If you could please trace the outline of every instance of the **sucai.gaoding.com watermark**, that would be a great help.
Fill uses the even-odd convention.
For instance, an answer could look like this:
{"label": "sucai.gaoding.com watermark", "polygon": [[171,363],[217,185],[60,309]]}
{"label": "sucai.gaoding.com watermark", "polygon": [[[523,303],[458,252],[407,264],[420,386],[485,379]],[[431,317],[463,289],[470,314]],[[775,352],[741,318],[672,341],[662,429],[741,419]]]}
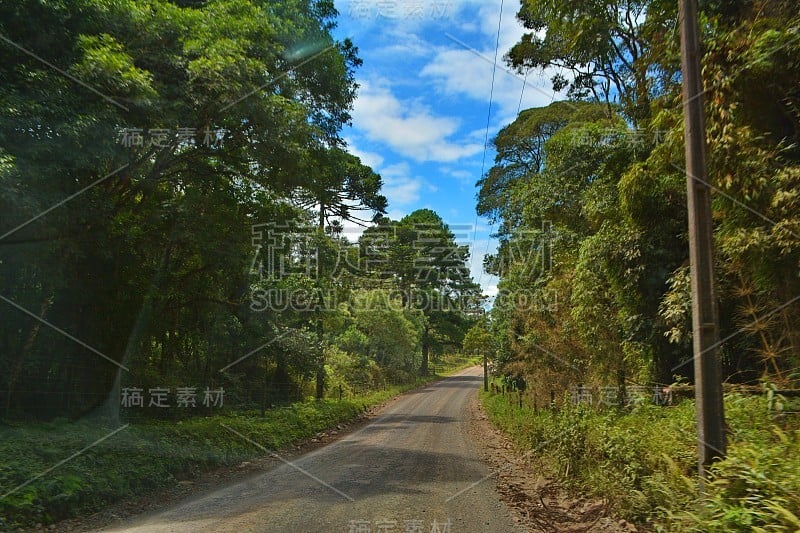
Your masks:
{"label": "sucai.gaoding.com watermark", "polygon": [[[263,223],[252,226],[253,254],[250,267],[252,277],[250,309],[255,312],[274,311],[314,312],[338,309],[341,303],[371,303],[363,302],[342,301],[342,292],[332,288],[346,277],[364,287],[374,287],[376,280],[390,281],[384,288],[389,297],[381,305],[403,303],[427,311],[455,311],[468,309],[474,296],[455,289],[469,274],[465,270],[464,248],[476,243],[468,238],[475,233],[473,224],[448,225],[454,241],[445,245],[441,235],[431,231],[431,225],[420,224],[413,227],[413,240],[409,244],[412,254],[403,266],[404,272],[400,273],[390,259],[390,247],[397,241],[396,228],[380,228],[371,232],[367,243],[354,243],[347,239],[328,242],[322,250],[319,244],[319,229],[310,225]],[[543,275],[552,268],[552,230],[547,223],[542,231],[520,232],[504,246],[504,252],[493,261],[493,268],[503,277],[510,269],[523,270],[530,276]],[[547,292],[547,299],[540,292],[522,300],[515,293],[515,306],[535,309],[552,309],[555,304],[555,295]],[[305,280],[305,286],[301,283],[286,289],[286,279]],[[421,287],[437,287],[436,291],[416,290]],[[352,230],[343,228],[343,237]]]}

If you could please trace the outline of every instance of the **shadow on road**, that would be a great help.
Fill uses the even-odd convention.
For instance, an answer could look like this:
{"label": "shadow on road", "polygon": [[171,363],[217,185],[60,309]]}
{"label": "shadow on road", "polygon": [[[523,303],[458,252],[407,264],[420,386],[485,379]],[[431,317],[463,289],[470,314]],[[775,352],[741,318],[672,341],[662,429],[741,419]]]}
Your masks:
{"label": "shadow on road", "polygon": [[[443,424],[455,422],[456,419],[448,416],[428,415],[387,414],[381,416],[375,420],[368,426],[361,431],[366,431],[370,429],[374,426],[384,426],[388,424],[401,423],[428,423]],[[381,431],[386,427],[380,427]]]}
{"label": "shadow on road", "polygon": [[483,381],[483,376],[452,376],[454,377],[449,377],[435,383],[429,385],[421,390],[428,390],[442,387],[459,388],[477,388]]}

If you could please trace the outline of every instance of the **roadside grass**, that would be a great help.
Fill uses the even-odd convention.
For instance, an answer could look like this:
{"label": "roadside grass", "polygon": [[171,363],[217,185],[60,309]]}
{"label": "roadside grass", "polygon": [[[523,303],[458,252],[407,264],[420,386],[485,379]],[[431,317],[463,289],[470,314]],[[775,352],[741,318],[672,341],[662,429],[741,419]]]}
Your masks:
{"label": "roadside grass", "polygon": [[520,409],[516,401],[510,404],[506,396],[481,392],[482,403],[491,421],[514,441],[521,450],[533,450],[540,460],[546,474],[558,480],[569,490],[591,496],[606,498],[617,515],[660,531],[795,531],[800,529],[800,424],[797,415],[779,416],[772,408],[775,403],[762,396],[726,395],[726,419],[730,429],[727,458],[714,466],[704,494],[700,493],[697,472],[695,406],[693,400],[685,400],[672,407],[640,405],[628,410],[596,410],[584,405],[563,404],[557,410],[543,409],[535,413],[528,405]]}
{"label": "roadside grass", "polygon": [[266,454],[262,449],[231,431],[235,431],[269,450],[280,450],[361,415],[367,408],[378,405],[405,391],[419,387],[474,364],[472,360],[452,357],[436,367],[437,374],[409,384],[393,386],[352,398],[303,402],[267,410],[263,418],[258,411],[243,411],[171,421],[165,420],[146,420],[133,423],[94,446],[88,447],[118,429],[96,421],[77,421],[59,420],[35,423],[0,423],[0,531],[53,522],[94,512],[124,498],[143,494],[222,466],[234,465]]}

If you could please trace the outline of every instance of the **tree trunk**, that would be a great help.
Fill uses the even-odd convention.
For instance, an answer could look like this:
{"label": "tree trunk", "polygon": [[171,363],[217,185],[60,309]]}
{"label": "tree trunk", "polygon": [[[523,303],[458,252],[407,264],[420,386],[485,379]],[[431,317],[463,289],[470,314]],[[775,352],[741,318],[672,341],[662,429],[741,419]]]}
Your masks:
{"label": "tree trunk", "polygon": [[483,359],[483,370],[484,392],[488,392],[489,388],[488,371],[488,359],[485,353],[484,352]]}
{"label": "tree trunk", "polygon": [[[130,360],[139,349],[143,340],[147,334],[153,312],[153,300],[155,296],[161,289],[162,282],[168,272],[173,246],[171,238],[163,250],[161,259],[152,284],[144,296],[141,309],[132,328],[119,365],[130,364]],[[119,366],[115,369],[114,377],[110,390],[98,413],[107,416],[110,421],[116,425],[120,423],[120,397],[123,366]],[[166,361],[163,347],[160,361],[161,365]],[[171,347],[174,335],[170,334],[168,343]]]}
{"label": "tree trunk", "polygon": [[[321,273],[320,264],[320,254],[318,250],[317,256],[316,271],[317,299],[318,313],[316,324],[318,347],[318,356],[316,378],[316,387],[315,396],[317,400],[323,399],[324,395],[325,370],[324,365],[324,350],[323,346],[324,330],[322,316],[324,301],[320,277]],[[323,202],[320,204],[319,223],[320,239],[324,237],[325,217],[325,206]]]}
{"label": "tree trunk", "polygon": [[425,326],[423,330],[421,342],[422,360],[421,362],[420,373],[421,376],[428,376],[429,353],[430,349],[429,328],[428,326]]}
{"label": "tree trunk", "polygon": [[[6,398],[6,417],[10,415],[13,393],[22,372],[22,367],[27,356],[33,347],[41,327],[41,322],[37,321],[33,325],[29,334],[10,373]],[[40,309],[39,317],[43,320],[47,312],[53,303],[53,298],[49,297],[44,300]]]}
{"label": "tree trunk", "polygon": [[626,405],[627,396],[626,387],[626,373],[625,369],[624,362],[621,362],[619,368],[618,366],[617,374],[618,396],[618,400],[620,408],[624,408]]}
{"label": "tree trunk", "polygon": [[263,358],[264,362],[263,387],[261,403],[261,417],[264,418],[266,413],[267,405],[268,401],[269,381],[269,375],[268,356],[265,354]]}

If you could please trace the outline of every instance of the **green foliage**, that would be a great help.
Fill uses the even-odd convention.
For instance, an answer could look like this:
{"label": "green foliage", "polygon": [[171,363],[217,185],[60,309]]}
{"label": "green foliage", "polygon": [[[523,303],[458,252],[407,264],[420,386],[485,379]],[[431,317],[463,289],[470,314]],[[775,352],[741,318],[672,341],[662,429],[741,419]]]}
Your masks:
{"label": "green foliage", "polygon": [[[121,498],[143,493],[219,466],[236,464],[244,460],[264,455],[264,451],[226,429],[223,424],[270,450],[282,448],[356,416],[373,399],[365,398],[339,402],[330,401],[298,404],[268,411],[263,418],[254,413],[196,418],[175,422],[147,422],[134,424],[0,500],[0,525],[9,527],[38,522],[47,523],[94,510]],[[55,422],[4,428],[0,440],[0,454],[4,458],[0,467],[0,490],[5,493],[34,478],[77,451],[110,433],[111,429],[86,422]]]}
{"label": "green foliage", "polygon": [[[0,8],[0,29],[4,36],[58,68],[53,69],[5,43],[0,49],[2,70],[0,137],[2,160],[1,226],[4,233],[85,187],[79,201],[69,202],[4,239],[0,248],[0,275],[6,296],[133,371],[121,377],[113,364],[94,360],[95,355],[13,310],[0,327],[2,416],[46,418],[59,415],[79,416],[99,407],[120,378],[132,387],[207,384],[218,379],[236,380],[243,406],[255,401],[242,389],[253,388],[270,371],[282,381],[303,380],[308,369],[307,354],[286,345],[287,355],[275,354],[266,362],[254,357],[222,378],[217,371],[274,335],[278,326],[300,331],[309,328],[309,315],[253,313],[250,304],[253,225],[269,220],[282,225],[308,219],[302,205],[286,200],[324,194],[333,215],[349,216],[334,200],[348,197],[351,209],[386,210],[379,176],[341,149],[340,129],[347,121],[356,90],[352,70],[361,64],[350,41],[336,42],[331,35],[336,13],[329,1],[292,0],[278,4],[244,0],[191,3],[162,0],[93,2],[4,3]],[[123,143],[124,132],[136,129],[144,141]],[[34,24],[41,39],[24,30]]]}
{"label": "green foliage", "polygon": [[326,371],[329,387],[329,395],[335,398],[341,388],[343,396],[347,397],[365,390],[373,390],[383,385],[385,379],[385,371],[372,359],[363,355],[353,355],[334,346],[326,347],[325,357],[326,363]]}
{"label": "green foliage", "polygon": [[[97,409],[116,410],[108,394],[119,384],[146,388],[222,382],[239,408],[285,403],[315,374],[324,388],[323,350],[356,321],[369,332],[377,329],[344,305],[352,290],[372,287],[351,265],[359,263],[358,250],[341,236],[342,221],[369,221],[387,211],[380,176],[347,151],[339,131],[348,120],[356,89],[354,71],[361,63],[350,40],[333,40],[337,11],[328,0],[173,2],[165,0],[91,2],[4,3],[0,8],[1,34],[72,76],[74,81],[15,49],[3,44],[0,134],[0,225],[4,233],[86,186],[79,202],[69,202],[3,240],[0,250],[0,280],[14,301],[132,370],[120,373],[112,363],[94,363],[92,354],[16,310],[0,326],[0,414],[6,418],[78,417]],[[397,318],[403,341],[369,346],[363,354],[391,367],[405,367],[415,362],[416,336],[405,317]],[[268,222],[283,228],[316,228],[301,248],[294,248],[286,241],[255,243],[256,228]],[[276,280],[265,273],[266,248],[275,243],[268,260],[286,261],[299,270]],[[220,374],[219,370],[274,337],[282,339]],[[295,298],[285,310],[263,297],[271,290]],[[23,27],[34,23],[44,38],[33,38]],[[130,131],[143,135],[142,143],[131,142]]]}
{"label": "green foliage", "polygon": [[726,397],[727,422],[732,430],[727,458],[715,464],[704,494],[700,496],[697,476],[695,406],[690,400],[668,408],[642,404],[627,412],[594,410],[582,404],[576,406],[566,403],[556,410],[544,409],[532,415],[528,409],[521,410],[501,395],[483,394],[483,402],[491,421],[509,435],[523,451],[531,451],[548,473],[575,491],[608,499],[618,514],[635,522],[653,524],[661,531],[794,531],[797,527],[795,520],[800,510],[800,453],[800,432],[795,421],[787,428],[776,425],[766,397],[747,397],[732,395]]}
{"label": "green foliage", "polygon": [[[471,277],[468,264],[469,254],[468,246],[458,245],[454,235],[438,214],[428,209],[419,209],[397,222],[384,218],[375,226],[366,230],[359,241],[361,254],[370,258],[369,280],[379,286],[392,285],[399,294],[399,302],[405,317],[417,330],[421,358],[419,373],[426,376],[430,359],[448,349],[459,348],[470,323],[466,316],[466,312],[477,311],[480,304],[480,289]],[[398,322],[393,318],[389,323]]]}
{"label": "green foliage", "polygon": [[[5,529],[40,523],[48,523],[98,510],[115,501],[147,493],[180,480],[191,479],[206,471],[263,456],[266,450],[276,450],[287,447],[358,416],[367,408],[381,403],[403,392],[440,378],[434,376],[400,385],[382,385],[369,391],[362,386],[346,389],[362,371],[377,381],[382,370],[372,361],[355,360],[349,355],[331,346],[327,355],[330,374],[335,385],[340,378],[345,385],[343,399],[296,403],[267,410],[263,413],[241,410],[216,416],[196,417],[176,421],[148,420],[135,423],[93,446],[89,445],[108,436],[113,429],[90,421],[71,422],[61,419],[45,423],[17,423],[0,427],[0,494],[14,491],[0,501],[0,528]],[[474,360],[454,355],[443,357],[436,374],[445,375],[475,364]],[[89,448],[50,471],[52,467],[85,447]],[[223,426],[240,433],[263,447],[255,446]]]}
{"label": "green foliage", "polygon": [[510,61],[517,69],[558,67],[572,75],[568,77],[561,73],[552,77],[553,89],[559,91],[569,87],[568,95],[576,99],[592,98],[607,102],[617,101],[627,111],[634,122],[645,119],[649,111],[650,89],[647,85],[647,76],[653,74],[649,57],[653,44],[653,37],[658,37],[675,18],[675,6],[663,2],[643,0],[609,6],[602,3],[584,3],[577,5],[561,1],[523,0],[518,18],[529,31],[509,52]]}
{"label": "green foliage", "polygon": [[[581,382],[607,386],[612,378],[671,383],[676,371],[688,379],[691,334],[682,107],[674,3],[653,1],[613,4],[525,0],[517,17],[530,30],[508,54],[508,62],[519,69],[561,67],[573,75],[553,78],[555,88],[569,88],[570,100],[524,111],[494,139],[497,155],[494,166],[478,183],[478,212],[500,221],[498,254],[486,260],[486,270],[500,277],[492,318],[501,371],[537,377],[547,388],[562,391]],[[712,189],[720,318],[721,358],[726,379],[754,383],[763,377],[790,387],[797,383],[799,314],[791,298],[800,293],[797,203],[800,118],[797,90],[797,60],[800,11],[794,2],[746,2],[734,8],[721,1],[701,4],[709,179]],[[553,353],[562,364],[553,366]]]}
{"label": "green foliage", "polygon": [[[331,0],[215,0],[204,2],[161,0],[57,0],[0,3],[0,182],[0,235],[0,281],[4,295],[34,316],[6,306],[0,329],[0,415],[4,421],[45,421],[64,416],[84,422],[3,429],[2,492],[51,466],[103,432],[86,420],[135,421],[125,432],[0,501],[17,519],[51,521],[166,482],[183,471],[224,464],[255,453],[215,426],[222,420],[269,447],[279,447],[354,414],[358,402],[285,406],[308,395],[314,378],[318,397],[384,388],[371,402],[392,393],[393,380],[409,387],[420,369],[458,344],[469,325],[463,314],[479,292],[469,275],[468,255],[436,213],[424,209],[395,224],[382,218],[387,208],[380,176],[345,149],[340,129],[348,122],[357,87],[354,71],[362,63],[352,42],[333,38],[337,12]],[[147,409],[120,413],[120,388],[189,387],[226,389],[225,417],[194,418],[186,411]],[[342,236],[342,222],[379,222],[401,230],[392,244],[393,277],[360,268],[359,248]],[[304,235],[299,243],[264,233],[267,224]],[[445,300],[454,312],[423,309],[425,299]],[[418,280],[413,266],[426,253],[433,259]],[[53,324],[81,342],[73,342],[42,324]],[[364,294],[375,297],[366,308],[356,300]],[[426,249],[414,249],[421,235],[428,237]],[[275,261],[289,270],[274,277]],[[399,289],[407,291],[399,300],[388,295]],[[269,301],[270,291],[286,298]]]}
{"label": "green foliage", "polygon": [[401,300],[392,298],[390,294],[379,290],[375,290],[356,296],[354,315],[355,326],[366,336],[368,354],[384,368],[414,370],[414,356],[419,340],[419,332],[411,321],[405,315]]}
{"label": "green foliage", "polygon": [[764,532],[769,531],[796,531],[800,526],[800,466],[798,460],[800,449],[800,431],[785,432],[776,427],[771,438],[766,442],[744,443],[735,447],[729,457],[714,466],[704,495],[697,512],[673,513],[670,525],[676,529],[692,531],[711,531],[715,532],[748,530]]}
{"label": "green foliage", "polygon": [[495,351],[494,339],[490,327],[488,320],[483,316],[468,330],[464,337],[462,351],[466,354],[492,357]]}

